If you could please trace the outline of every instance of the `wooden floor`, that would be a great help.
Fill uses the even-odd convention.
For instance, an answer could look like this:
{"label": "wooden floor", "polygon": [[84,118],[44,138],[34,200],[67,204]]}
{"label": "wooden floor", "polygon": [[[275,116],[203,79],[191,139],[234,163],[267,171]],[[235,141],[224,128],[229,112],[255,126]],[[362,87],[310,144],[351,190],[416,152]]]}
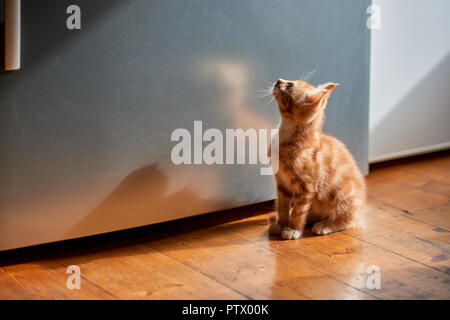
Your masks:
{"label": "wooden floor", "polygon": [[[303,239],[288,242],[267,235],[267,218],[273,211],[273,202],[116,233],[1,253],[0,274],[0,299],[450,299],[450,265],[449,260],[450,232],[450,152],[374,166],[367,180],[369,188],[369,208],[360,228],[320,237],[311,236],[310,230]],[[81,290],[66,289],[66,267],[77,264],[81,269]],[[381,289],[367,289],[368,266],[380,267]]]}

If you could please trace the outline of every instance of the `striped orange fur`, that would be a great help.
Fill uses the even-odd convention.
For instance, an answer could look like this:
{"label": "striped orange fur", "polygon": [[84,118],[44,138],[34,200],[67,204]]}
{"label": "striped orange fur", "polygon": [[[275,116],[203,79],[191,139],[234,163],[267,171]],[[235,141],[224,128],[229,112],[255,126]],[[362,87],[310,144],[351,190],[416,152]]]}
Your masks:
{"label": "striped orange fur", "polygon": [[358,216],[363,212],[366,200],[366,188],[364,178],[350,152],[341,141],[323,132],[324,111],[329,97],[337,84],[329,83],[315,87],[304,81],[288,81],[279,79],[273,87],[273,94],[278,104],[282,120],[278,129],[279,141],[279,169],[276,175],[278,219],[272,218],[269,230],[270,234],[279,234],[284,239],[295,239],[300,238],[306,223],[314,223],[312,230],[317,235],[322,235],[350,228],[356,225]]}

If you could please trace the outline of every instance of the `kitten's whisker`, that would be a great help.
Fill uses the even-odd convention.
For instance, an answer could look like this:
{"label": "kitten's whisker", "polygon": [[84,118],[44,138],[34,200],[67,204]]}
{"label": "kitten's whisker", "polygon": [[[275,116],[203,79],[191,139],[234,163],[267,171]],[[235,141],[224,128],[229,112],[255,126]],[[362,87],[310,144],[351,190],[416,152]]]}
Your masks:
{"label": "kitten's whisker", "polygon": [[268,93],[267,95],[261,96],[254,96],[261,99],[263,99],[270,96]]}
{"label": "kitten's whisker", "polygon": [[311,78],[312,80],[312,78],[315,73],[317,69],[314,69],[310,71],[308,75],[308,82]]}
{"label": "kitten's whisker", "polygon": [[311,75],[311,71],[310,71],[306,74],[305,79],[305,81],[308,82],[309,81],[312,74]]}
{"label": "kitten's whisker", "polygon": [[305,73],[304,71],[300,76],[300,79],[298,79],[306,82],[309,82],[312,77],[316,71],[318,69],[314,69],[310,71]]}
{"label": "kitten's whisker", "polygon": [[256,90],[257,92],[256,96],[263,98],[269,96],[270,94],[271,96],[273,92],[273,88],[271,85],[270,87],[266,89],[262,89]]}
{"label": "kitten's whisker", "polygon": [[274,86],[272,85],[268,86],[267,88],[263,89],[258,89],[255,91],[266,91],[272,88]]}
{"label": "kitten's whisker", "polygon": [[272,95],[272,96],[268,103],[266,103],[265,107],[266,107],[274,100],[275,96],[276,95]]}
{"label": "kitten's whisker", "polygon": [[300,74],[299,80],[304,81],[305,73],[304,72]]}
{"label": "kitten's whisker", "polygon": [[268,95],[272,94],[272,90],[268,91],[266,91],[258,93],[255,95],[263,97]]}

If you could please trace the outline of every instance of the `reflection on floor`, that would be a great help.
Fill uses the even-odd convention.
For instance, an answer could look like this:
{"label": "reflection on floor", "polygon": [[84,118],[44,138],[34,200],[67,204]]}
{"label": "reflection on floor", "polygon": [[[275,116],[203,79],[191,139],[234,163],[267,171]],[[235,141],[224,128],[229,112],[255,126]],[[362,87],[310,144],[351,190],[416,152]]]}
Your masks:
{"label": "reflection on floor", "polygon": [[[116,233],[2,253],[0,263],[0,299],[404,299],[450,299],[450,151],[373,166],[367,179],[369,187],[369,208],[360,228],[320,237],[311,236],[310,230],[304,238],[294,241],[285,241],[267,236],[267,217],[273,210],[273,202]],[[66,267],[77,264],[81,271],[81,289],[68,290],[66,286]],[[380,289],[373,288],[379,278]]]}

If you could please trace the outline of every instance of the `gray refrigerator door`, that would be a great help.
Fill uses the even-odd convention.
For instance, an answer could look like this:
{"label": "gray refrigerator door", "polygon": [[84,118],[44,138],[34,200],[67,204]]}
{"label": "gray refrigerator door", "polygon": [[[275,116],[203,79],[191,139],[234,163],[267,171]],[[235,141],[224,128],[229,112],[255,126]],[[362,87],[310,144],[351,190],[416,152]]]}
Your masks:
{"label": "gray refrigerator door", "polygon": [[278,78],[297,79],[302,74],[315,70],[310,81],[315,84],[331,81],[340,83],[328,103],[325,130],[338,137],[348,145],[363,171],[367,173],[368,113],[369,31],[366,26],[368,1],[300,0],[197,1],[89,0],[75,1],[81,10],[81,29],[68,30],[66,9],[74,2],[62,0],[22,0],[21,70],[0,73],[0,250],[14,248],[124,229],[255,203],[274,198],[275,188],[273,177],[260,174],[261,164],[173,164],[171,154],[178,142],[171,139],[174,132],[190,132],[193,163],[195,152],[210,144],[194,133],[194,121],[204,132],[215,127],[225,137],[226,129],[268,129],[277,127],[279,116],[275,103],[258,96],[258,90],[266,88]]}

